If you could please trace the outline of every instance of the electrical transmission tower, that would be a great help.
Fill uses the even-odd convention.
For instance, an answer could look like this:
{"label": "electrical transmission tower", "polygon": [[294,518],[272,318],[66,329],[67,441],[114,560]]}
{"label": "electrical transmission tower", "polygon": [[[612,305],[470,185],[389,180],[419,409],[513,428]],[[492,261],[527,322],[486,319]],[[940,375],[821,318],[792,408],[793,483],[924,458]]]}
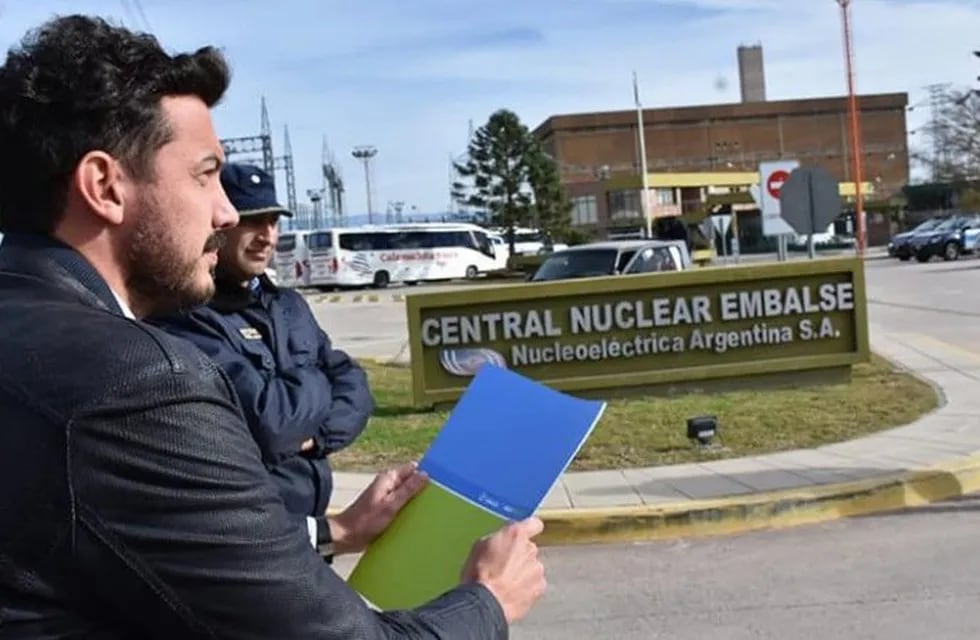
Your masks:
{"label": "electrical transmission tower", "polygon": [[334,226],[344,226],[344,183],[340,169],[328,147],[326,136],[323,137],[322,162],[323,187],[329,194],[329,202],[328,206],[332,216]]}
{"label": "electrical transmission tower", "polygon": [[284,155],[276,159],[276,165],[283,167],[285,175],[287,190],[287,205],[291,212],[295,214],[297,207],[295,177],[291,144],[289,133],[288,126],[284,125]]}
{"label": "electrical transmission tower", "polygon": [[237,156],[246,156],[240,161],[258,165],[258,156],[261,157],[261,166],[265,172],[274,178],[276,169],[281,167],[285,173],[287,192],[287,206],[293,213],[297,211],[294,164],[288,127],[284,127],[284,155],[279,157],[274,156],[270,120],[266,104],[264,96],[261,100],[261,131],[259,135],[223,139],[220,141],[226,157]]}

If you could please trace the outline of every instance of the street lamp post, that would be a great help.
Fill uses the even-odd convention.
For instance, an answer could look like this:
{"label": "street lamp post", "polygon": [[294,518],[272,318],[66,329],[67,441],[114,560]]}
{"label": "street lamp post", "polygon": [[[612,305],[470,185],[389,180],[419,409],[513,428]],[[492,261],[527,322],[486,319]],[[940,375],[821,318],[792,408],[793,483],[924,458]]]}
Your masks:
{"label": "street lamp post", "polygon": [[633,75],[634,100],[637,113],[637,123],[639,146],[641,181],[641,209],[644,220],[647,239],[653,239],[652,220],[648,199],[649,193],[649,180],[647,163],[645,133],[645,126],[643,116],[643,108],[640,99],[636,72],[634,70]]}
{"label": "street lamp post", "polygon": [[320,229],[321,213],[321,208],[320,208],[323,195],[323,189],[308,189],[307,194],[313,205],[313,214],[312,229]]}
{"label": "street lamp post", "polygon": [[368,224],[373,224],[373,214],[371,194],[370,163],[377,153],[377,149],[369,145],[363,145],[355,148],[352,153],[353,157],[362,161],[364,167],[366,190],[368,220]]}
{"label": "street lamp post", "polygon": [[836,0],[841,10],[847,79],[852,158],[852,174],[855,185],[855,213],[857,229],[857,251],[859,256],[863,256],[866,248],[866,223],[862,190],[863,174],[861,139],[857,100],[854,87],[853,52],[850,12],[851,0]]}

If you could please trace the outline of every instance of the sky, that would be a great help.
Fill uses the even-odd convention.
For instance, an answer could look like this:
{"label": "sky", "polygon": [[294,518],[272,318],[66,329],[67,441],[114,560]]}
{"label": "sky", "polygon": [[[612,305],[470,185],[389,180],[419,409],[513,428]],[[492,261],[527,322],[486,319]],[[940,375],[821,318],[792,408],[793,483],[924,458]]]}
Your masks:
{"label": "sky", "polygon": [[[511,108],[532,130],[550,115],[633,108],[632,73],[636,70],[643,105],[653,107],[739,102],[737,46],[762,44],[769,100],[841,95],[847,92],[839,9],[833,0],[315,0],[0,0],[0,45],[5,53],[30,29],[58,14],[83,13],[104,16],[131,28],[153,32],[170,52],[216,44],[227,54],[233,69],[231,89],[213,113],[220,138],[259,135],[261,97],[267,99],[276,156],[283,154],[283,129],[289,126],[299,202],[308,202],[307,190],[322,186],[320,163],[324,136],[346,182],[346,210],[355,214],[367,211],[363,166],[350,155],[356,145],[372,144],[378,151],[372,166],[372,202],[376,214],[394,200],[420,212],[444,212],[449,206],[449,158],[465,151],[470,121],[479,128],[496,109]],[[927,85],[978,86],[980,62],[971,52],[980,48],[980,0],[853,0],[856,88],[859,93],[908,92],[908,128],[912,132],[929,118]],[[284,174],[277,171],[280,200],[286,200]],[[923,146],[921,134],[911,133],[909,147]]]}

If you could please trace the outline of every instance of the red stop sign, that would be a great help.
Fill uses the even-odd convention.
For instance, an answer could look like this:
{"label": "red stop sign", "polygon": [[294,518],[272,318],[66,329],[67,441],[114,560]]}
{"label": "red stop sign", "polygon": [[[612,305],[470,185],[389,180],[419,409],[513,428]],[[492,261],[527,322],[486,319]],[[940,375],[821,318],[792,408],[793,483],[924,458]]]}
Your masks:
{"label": "red stop sign", "polygon": [[778,200],[780,195],[781,189],[784,183],[788,180],[790,176],[789,172],[782,170],[776,170],[769,175],[766,187],[768,192],[773,198]]}

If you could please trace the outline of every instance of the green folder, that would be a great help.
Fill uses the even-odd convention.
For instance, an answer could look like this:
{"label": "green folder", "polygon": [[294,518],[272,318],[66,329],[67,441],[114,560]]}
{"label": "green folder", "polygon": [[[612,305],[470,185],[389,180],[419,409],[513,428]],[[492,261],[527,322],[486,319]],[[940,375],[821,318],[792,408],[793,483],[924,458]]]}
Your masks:
{"label": "green folder", "polygon": [[369,552],[364,555],[347,582],[379,609],[390,610],[416,607],[438,596],[459,583],[463,565],[475,541],[499,529],[506,521],[430,482],[403,510],[388,529],[372,545]]}

